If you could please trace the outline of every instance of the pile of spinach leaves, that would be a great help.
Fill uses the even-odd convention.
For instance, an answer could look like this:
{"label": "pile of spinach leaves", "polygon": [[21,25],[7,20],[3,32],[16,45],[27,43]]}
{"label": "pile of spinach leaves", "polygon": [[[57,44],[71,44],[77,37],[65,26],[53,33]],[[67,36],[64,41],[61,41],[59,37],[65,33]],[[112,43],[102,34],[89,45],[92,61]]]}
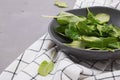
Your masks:
{"label": "pile of spinach leaves", "polygon": [[105,13],[100,13],[96,14],[92,13],[89,9],[87,9],[88,13],[87,12],[87,16],[78,16],[68,12],[62,12],[57,16],[54,17],[57,21],[59,25],[56,29],[56,32],[63,36],[69,38],[67,39],[72,39],[72,42],[70,43],[64,43],[67,45],[71,46],[71,47],[87,49],[98,50],[109,50],[114,51],[114,49],[119,49],[120,47],[120,28],[112,24],[108,24],[108,23],[110,19],[110,15]]}

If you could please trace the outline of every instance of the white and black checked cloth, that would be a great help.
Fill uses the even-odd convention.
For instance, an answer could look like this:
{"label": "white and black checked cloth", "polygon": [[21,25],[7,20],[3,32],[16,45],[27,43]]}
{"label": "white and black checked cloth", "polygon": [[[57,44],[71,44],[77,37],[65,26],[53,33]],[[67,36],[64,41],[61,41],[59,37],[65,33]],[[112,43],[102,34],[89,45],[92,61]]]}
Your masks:
{"label": "white and black checked cloth", "polygon": [[[23,53],[11,64],[2,72],[0,76],[0,80],[120,80],[120,59],[113,60],[99,61],[84,61],[78,60],[72,57],[72,59],[63,53],[63,52],[56,50],[56,46],[57,47],[51,39],[49,35],[50,34],[46,34],[43,36],[33,44],[27,49],[26,49],[24,53]],[[74,8],[80,8],[90,6],[102,6],[113,7],[117,9],[120,9],[120,0],[77,0],[75,4]],[[54,70],[48,75],[44,77],[39,75],[37,71],[40,63],[45,60],[50,61],[51,59],[51,53],[54,51],[56,51],[56,55],[54,59],[55,65]]]}

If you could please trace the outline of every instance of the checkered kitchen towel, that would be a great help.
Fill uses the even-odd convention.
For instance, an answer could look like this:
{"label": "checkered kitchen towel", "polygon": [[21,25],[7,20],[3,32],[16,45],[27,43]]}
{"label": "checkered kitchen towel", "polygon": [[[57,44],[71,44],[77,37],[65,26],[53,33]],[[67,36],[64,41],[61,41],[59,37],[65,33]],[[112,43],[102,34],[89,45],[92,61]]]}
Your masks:
{"label": "checkered kitchen towel", "polygon": [[[0,80],[120,80],[120,60],[118,59],[114,60],[98,61],[81,61],[76,59],[72,57],[71,59],[61,51],[59,51],[56,49],[57,47],[51,39],[49,35],[50,34],[46,34],[43,36],[33,44],[27,49],[26,49],[24,53],[23,53],[11,64],[4,70],[0,76]],[[118,0],[77,0],[75,4],[74,8],[80,8],[90,6],[104,6],[113,7],[119,9],[120,9],[120,1]],[[50,61],[51,59],[51,53],[54,51],[56,51],[56,55],[54,59],[55,65],[54,70],[48,75],[44,77],[39,75],[37,71],[40,63],[45,60]]]}

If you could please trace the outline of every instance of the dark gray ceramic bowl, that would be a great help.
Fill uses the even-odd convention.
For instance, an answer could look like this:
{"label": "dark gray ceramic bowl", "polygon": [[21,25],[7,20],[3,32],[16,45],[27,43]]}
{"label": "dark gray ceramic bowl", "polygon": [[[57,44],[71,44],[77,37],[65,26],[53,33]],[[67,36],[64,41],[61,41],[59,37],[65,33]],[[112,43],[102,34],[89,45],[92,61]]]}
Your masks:
{"label": "dark gray ceramic bowl", "polygon": [[[53,40],[59,47],[60,49],[64,51],[67,55],[71,55],[75,56],[80,59],[85,59],[98,60],[109,59],[116,58],[120,58],[120,50],[118,49],[115,50],[115,52],[113,52],[105,50],[90,50],[82,49],[74,48],[67,46],[63,44],[64,42],[69,41],[69,40],[59,35],[55,32],[55,26],[56,28],[58,24],[57,23],[55,19],[53,19],[49,26],[48,31],[49,29],[49,33]],[[103,12],[101,13],[106,13],[110,15],[111,16],[110,23],[111,23],[117,26],[120,26],[120,11],[112,8],[104,7],[89,7],[90,11],[92,11],[94,13],[99,13]],[[86,16],[87,12],[86,8],[81,8],[83,9],[76,9],[68,10],[67,12],[73,13],[73,14],[77,15],[81,15]]]}

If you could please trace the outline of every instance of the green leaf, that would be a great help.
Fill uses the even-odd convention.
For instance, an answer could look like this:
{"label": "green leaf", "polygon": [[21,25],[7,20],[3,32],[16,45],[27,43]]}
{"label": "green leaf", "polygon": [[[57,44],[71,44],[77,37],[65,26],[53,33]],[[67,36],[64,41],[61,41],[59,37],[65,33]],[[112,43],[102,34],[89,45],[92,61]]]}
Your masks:
{"label": "green leaf", "polygon": [[87,36],[93,35],[97,35],[96,29],[94,25],[87,25],[85,21],[81,22],[78,22],[76,25],[79,31],[79,34],[82,35],[89,35]]}
{"label": "green leaf", "polygon": [[65,8],[69,6],[64,2],[62,2],[58,0],[56,0],[55,3],[55,5],[61,8]]}
{"label": "green leaf", "polygon": [[88,21],[87,19],[88,23],[89,24],[95,24],[95,25],[99,23],[99,20],[96,19],[94,14],[87,8],[88,14],[87,15]]}
{"label": "green leaf", "polygon": [[97,28],[99,32],[100,36],[106,37],[110,37],[111,33],[113,33],[113,26],[111,25],[105,25],[107,24],[103,25],[99,25],[98,23]]}
{"label": "green leaf", "polygon": [[95,16],[95,18],[100,21],[98,22],[101,24],[108,22],[109,22],[110,18],[110,15],[104,13],[100,13]]}
{"label": "green leaf", "polygon": [[64,25],[56,27],[56,30],[55,28],[56,33],[57,33],[64,37],[68,37],[65,35],[65,28],[66,30],[68,26],[67,25]]}
{"label": "green leaf", "polygon": [[81,35],[80,40],[85,43],[85,48],[87,48],[91,49],[89,48],[94,49],[98,49],[103,48],[103,46],[102,39],[97,37],[92,36],[94,37],[85,36],[82,36]]}
{"label": "green leaf", "polygon": [[40,65],[38,71],[38,73],[42,76],[46,76],[52,71],[54,67],[54,63],[52,61],[48,62],[47,61],[43,61]]}
{"label": "green leaf", "polygon": [[97,25],[97,28],[99,32],[100,36],[104,36],[103,35],[102,31],[104,26],[100,25]]}
{"label": "green leaf", "polygon": [[61,25],[63,25],[71,23],[75,23],[81,21],[82,19],[75,15],[71,13],[66,12],[62,12],[55,18],[57,18],[57,22]]}
{"label": "green leaf", "polygon": [[83,36],[79,39],[85,43],[85,47],[87,48],[96,49],[101,49],[99,50],[107,49],[108,45],[109,44],[117,41],[117,38],[113,37],[106,37],[108,38],[99,37],[101,38],[95,37]]}
{"label": "green leaf", "polygon": [[84,16],[79,16],[81,22],[82,21],[86,21],[88,19]]}
{"label": "green leaf", "polygon": [[101,41],[101,39],[97,37],[93,37],[85,36],[81,36],[79,39],[83,40],[81,41],[93,42]]}
{"label": "green leaf", "polygon": [[65,34],[65,29],[69,26],[65,25],[60,26],[56,27],[56,32],[60,33]]}
{"label": "green leaf", "polygon": [[120,42],[112,42],[114,43],[110,43],[109,46],[110,47],[116,49],[120,49]]}
{"label": "green leaf", "polygon": [[70,24],[69,22],[68,28],[65,29],[65,35],[71,39],[76,40],[77,40],[79,36],[80,36],[78,31],[76,27],[76,24],[75,24],[71,22]]}
{"label": "green leaf", "polygon": [[76,40],[77,40],[80,35],[76,32],[75,32],[70,29],[65,29],[65,35],[71,39]]}
{"label": "green leaf", "polygon": [[86,23],[87,22],[78,22],[77,25],[76,25],[81,35],[86,35],[87,34],[89,29]]}
{"label": "green leaf", "polygon": [[110,33],[111,36],[116,37],[120,37],[120,28],[115,26],[111,26],[113,27],[112,30],[113,28],[113,32]]}
{"label": "green leaf", "polygon": [[66,45],[76,48],[85,48],[84,43],[80,41],[74,41],[68,44],[66,44]]}

